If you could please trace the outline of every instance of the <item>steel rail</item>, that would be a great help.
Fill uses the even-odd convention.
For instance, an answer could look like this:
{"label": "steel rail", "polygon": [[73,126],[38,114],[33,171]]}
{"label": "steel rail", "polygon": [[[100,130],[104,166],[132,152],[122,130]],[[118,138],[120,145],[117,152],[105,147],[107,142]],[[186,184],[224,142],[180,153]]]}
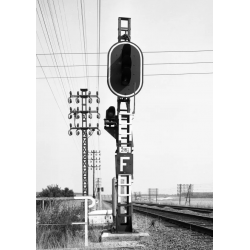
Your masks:
{"label": "steel rail", "polygon": [[167,213],[179,216],[183,216],[188,217],[193,219],[204,220],[212,222],[213,220],[213,218],[212,217],[202,216],[201,215],[185,213],[177,211],[173,211],[165,210],[161,208],[152,208],[151,206],[145,207],[142,205],[140,205],[133,203],[133,207],[137,206],[138,207],[144,208],[156,211]]}
{"label": "steel rail", "polygon": [[180,210],[188,210],[201,213],[213,213],[213,208],[202,208],[198,207],[184,206],[175,205],[161,204],[155,203],[139,202],[134,202],[134,204],[146,205],[151,206],[164,207],[168,207]]}
{"label": "steel rail", "polygon": [[[211,228],[206,227],[189,222],[183,221],[179,219],[168,217],[167,215],[159,214],[165,212],[166,214],[170,212],[165,210],[159,209],[154,209],[150,207],[142,207],[138,205],[134,204],[133,205],[133,209],[138,212],[151,215],[151,216],[158,217],[164,220],[182,227],[189,229],[193,231],[199,232],[210,236],[213,236],[213,229]],[[183,216],[189,216],[189,214],[186,214],[182,213]],[[154,212],[151,211],[154,210]]]}

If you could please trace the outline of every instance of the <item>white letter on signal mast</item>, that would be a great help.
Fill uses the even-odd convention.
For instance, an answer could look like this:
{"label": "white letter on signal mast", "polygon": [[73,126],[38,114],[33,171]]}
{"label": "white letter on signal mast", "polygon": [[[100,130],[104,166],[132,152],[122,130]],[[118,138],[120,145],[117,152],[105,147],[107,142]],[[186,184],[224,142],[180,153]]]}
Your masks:
{"label": "white letter on signal mast", "polygon": [[123,172],[123,166],[126,166],[126,163],[123,162],[123,160],[128,160],[131,158],[129,157],[120,157],[120,171]]}

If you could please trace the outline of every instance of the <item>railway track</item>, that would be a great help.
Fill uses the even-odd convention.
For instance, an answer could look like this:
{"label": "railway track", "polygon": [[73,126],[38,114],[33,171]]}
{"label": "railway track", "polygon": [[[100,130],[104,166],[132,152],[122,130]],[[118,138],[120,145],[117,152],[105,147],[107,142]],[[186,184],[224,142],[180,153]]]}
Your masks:
{"label": "railway track", "polygon": [[161,219],[166,221],[191,230],[205,234],[211,236],[213,236],[213,218],[211,217],[203,216],[192,214],[180,213],[182,212],[164,210],[163,208],[154,207],[150,206],[135,204],[134,202],[133,206],[133,210],[140,213],[147,214],[154,217],[161,218]]}
{"label": "railway track", "polygon": [[173,205],[163,204],[155,203],[139,202],[134,202],[134,204],[144,205],[151,206],[156,206],[161,208],[168,207],[175,209],[182,210],[188,210],[200,213],[204,213],[206,214],[213,213],[213,209],[211,208],[203,208],[197,207],[185,206]]}
{"label": "railway track", "polygon": [[[179,211],[173,211],[165,210],[164,208],[156,207],[152,207],[151,203],[150,206],[146,205],[141,205],[137,203],[133,203],[133,211],[149,215],[154,217],[161,218],[161,219],[173,224],[201,233],[211,236],[213,236],[213,218],[211,217],[198,215],[196,214],[191,214],[183,213]],[[107,201],[106,202],[110,203],[113,201]]]}

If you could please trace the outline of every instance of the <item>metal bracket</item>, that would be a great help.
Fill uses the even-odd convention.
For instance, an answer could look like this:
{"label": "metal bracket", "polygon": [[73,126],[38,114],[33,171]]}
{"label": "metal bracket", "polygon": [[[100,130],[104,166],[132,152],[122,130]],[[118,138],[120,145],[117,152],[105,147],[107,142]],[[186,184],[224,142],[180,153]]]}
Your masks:
{"label": "metal bracket", "polygon": [[[130,43],[131,37],[131,18],[119,17],[118,20],[118,42],[125,41],[129,41]],[[127,27],[121,27],[121,23],[122,21],[126,21],[127,23]],[[121,32],[125,32],[122,36]]]}

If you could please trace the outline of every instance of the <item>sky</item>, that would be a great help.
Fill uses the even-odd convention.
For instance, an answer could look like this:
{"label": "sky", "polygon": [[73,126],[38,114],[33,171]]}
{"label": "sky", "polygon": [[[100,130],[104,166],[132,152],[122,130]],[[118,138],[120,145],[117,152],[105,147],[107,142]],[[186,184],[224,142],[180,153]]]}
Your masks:
{"label": "sky", "polygon": [[[141,91],[136,97],[136,107],[133,127],[134,147],[134,178],[133,191],[147,192],[149,188],[158,188],[161,192],[176,193],[178,184],[194,184],[194,191],[212,191],[213,173],[213,74],[169,75],[146,76],[150,74],[168,74],[213,72],[213,63],[202,63],[200,64],[182,64],[144,65],[144,83]],[[57,184],[62,188],[68,187],[76,192],[81,192],[82,185],[81,176],[81,136],[68,136],[69,122],[68,118],[69,108],[67,98],[71,90],[74,94],[81,88],[87,88],[93,93],[98,90],[101,99],[100,108],[101,118],[99,122],[102,134],[98,137],[96,132],[89,138],[89,150],[101,150],[101,171],[97,171],[97,177],[102,177],[102,185],[106,194],[111,194],[111,181],[115,174],[115,161],[114,157],[116,148],[115,140],[104,129],[104,118],[106,109],[110,106],[116,106],[117,99],[115,95],[111,93],[107,85],[106,74],[107,70],[106,66],[100,66],[100,72],[99,85],[97,77],[65,79],[37,79],[36,84],[36,190],[40,191],[48,185]],[[213,62],[213,51],[195,52],[173,52],[149,53],[147,52],[213,50],[213,10],[212,1],[203,0],[191,1],[180,0],[172,1],[149,1],[145,0],[129,1],[106,0],[101,2],[100,31],[100,52],[107,52],[112,45],[117,42],[118,17],[131,17],[131,41],[140,47],[144,55],[144,63],[170,63]],[[82,6],[85,11],[85,38],[87,42],[84,47],[81,22],[81,2],[76,0],[50,1],[39,0],[36,23],[37,39],[36,51],[37,55],[36,65],[54,65],[54,57],[41,55],[47,53],[52,53],[50,42],[54,53],[66,52],[71,53],[79,53],[84,51],[96,53],[98,49],[97,1],[84,0]],[[59,65],[68,65],[97,64],[98,58],[97,54],[91,54],[86,57],[78,54],[63,56],[59,55],[55,56]],[[69,68],[60,67],[60,76],[86,76],[86,67],[73,67]],[[58,76],[55,68],[37,67],[37,78],[52,77]],[[98,76],[98,67],[91,65],[88,69],[88,76]],[[100,65],[106,65],[107,59],[107,54],[100,54]],[[90,171],[90,193],[92,189],[92,171]],[[99,121],[95,117],[90,123],[95,124]],[[55,30],[51,19],[50,10],[53,16]],[[98,106],[94,101],[92,108]]]}

